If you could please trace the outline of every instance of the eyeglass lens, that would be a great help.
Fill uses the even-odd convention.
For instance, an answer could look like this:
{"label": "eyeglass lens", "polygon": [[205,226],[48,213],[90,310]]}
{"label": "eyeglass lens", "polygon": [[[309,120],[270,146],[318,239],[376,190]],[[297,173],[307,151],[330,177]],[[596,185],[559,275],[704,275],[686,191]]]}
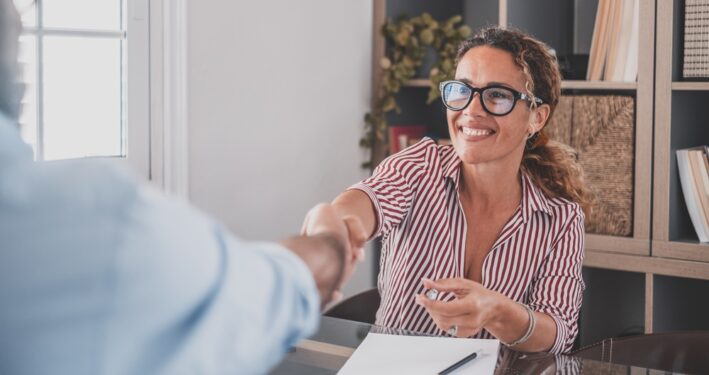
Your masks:
{"label": "eyeglass lens", "polygon": [[[490,87],[483,90],[481,94],[484,109],[493,114],[501,115],[510,112],[515,103],[515,94],[510,90],[499,87]],[[448,107],[454,110],[463,110],[469,103],[474,91],[467,86],[459,82],[448,82],[443,89],[443,101]]]}

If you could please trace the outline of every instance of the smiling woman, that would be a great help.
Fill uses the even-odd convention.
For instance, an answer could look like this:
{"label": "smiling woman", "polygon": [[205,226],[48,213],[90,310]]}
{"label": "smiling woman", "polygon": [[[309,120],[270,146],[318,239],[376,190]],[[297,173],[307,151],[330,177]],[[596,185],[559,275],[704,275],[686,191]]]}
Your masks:
{"label": "smiling woman", "polygon": [[[590,198],[571,148],[548,140],[542,132],[559,100],[560,76],[557,62],[545,44],[521,32],[489,27],[461,44],[458,54],[455,80],[441,83],[441,95],[445,105],[452,145],[438,146],[429,138],[384,160],[375,170],[373,176],[353,186],[332,202],[344,221],[360,220],[365,236],[384,236],[379,283],[381,301],[376,323],[384,326],[462,337],[497,338],[518,350],[564,352],[570,350],[577,333],[577,319],[584,287],[581,275],[584,240],[584,212],[590,208]],[[434,300],[426,299],[423,293],[432,288],[439,292]]]}

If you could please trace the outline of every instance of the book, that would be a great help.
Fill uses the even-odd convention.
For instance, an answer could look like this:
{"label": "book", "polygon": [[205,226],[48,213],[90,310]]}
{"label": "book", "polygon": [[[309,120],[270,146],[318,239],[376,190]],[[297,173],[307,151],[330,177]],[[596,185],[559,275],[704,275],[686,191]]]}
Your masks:
{"label": "book", "polygon": [[681,149],[676,151],[680,182],[687,209],[692,223],[700,242],[709,242],[709,228],[705,227],[706,218],[700,204],[700,200],[696,186],[692,168],[690,162],[688,149]]}
{"label": "book", "polygon": [[421,140],[424,136],[427,130],[425,125],[392,125],[388,127],[389,155],[397,153],[414,143],[410,143],[409,140]]}
{"label": "book", "polygon": [[599,0],[596,15],[592,37],[591,47],[589,55],[589,61],[586,80],[600,80],[602,77],[604,64],[606,57],[608,42],[608,21],[611,9],[611,0]]}
{"label": "book", "polygon": [[638,67],[639,41],[639,2],[642,0],[634,0],[633,5],[633,15],[630,33],[629,44],[626,62],[624,72],[621,80],[632,82],[637,81]]}
{"label": "book", "polygon": [[603,80],[609,81],[613,79],[613,75],[619,62],[620,46],[620,42],[622,35],[623,11],[624,5],[627,0],[614,0],[611,3],[608,21],[608,37],[606,57],[604,67],[603,76]]}
{"label": "book", "polygon": [[693,180],[699,201],[700,204],[699,209],[703,218],[705,231],[709,234],[709,177],[707,176],[707,172],[704,167],[703,148],[695,148],[688,151],[689,162],[692,169]]}
{"label": "book", "polygon": [[[635,45],[635,53],[637,53],[637,30],[635,34],[635,41],[631,40],[633,36],[633,28],[637,29],[638,23],[639,13],[638,0],[623,0],[614,2],[615,12],[614,25],[614,29],[611,33],[612,42],[609,48],[611,49],[608,56],[607,70],[604,73],[604,80],[611,81],[624,81],[630,58],[630,54],[633,42]],[[633,77],[627,81],[635,81],[636,77]]]}
{"label": "book", "polygon": [[586,80],[621,81],[635,81],[637,77],[639,22],[639,0],[599,0],[593,32]]}

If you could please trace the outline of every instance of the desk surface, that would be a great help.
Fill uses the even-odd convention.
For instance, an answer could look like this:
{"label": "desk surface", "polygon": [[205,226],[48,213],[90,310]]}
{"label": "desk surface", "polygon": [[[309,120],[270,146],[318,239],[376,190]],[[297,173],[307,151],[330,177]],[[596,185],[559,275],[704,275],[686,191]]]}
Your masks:
{"label": "desk surface", "polygon": [[[368,324],[328,317],[323,317],[319,331],[311,339],[302,341],[293,351],[289,353],[281,364],[270,373],[274,375],[295,375],[299,374],[320,375],[336,374],[369,332],[400,334],[414,334],[409,332],[375,326]],[[505,347],[501,348],[495,374],[606,374],[663,374],[664,372],[650,370],[611,363],[610,361],[602,362],[571,356],[541,353],[529,354],[516,352]]]}

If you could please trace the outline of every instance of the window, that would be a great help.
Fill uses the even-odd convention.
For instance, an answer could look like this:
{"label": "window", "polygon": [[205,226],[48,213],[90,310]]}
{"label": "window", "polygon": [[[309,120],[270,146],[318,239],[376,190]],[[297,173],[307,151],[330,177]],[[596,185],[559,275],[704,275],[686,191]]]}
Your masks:
{"label": "window", "polygon": [[147,178],[149,167],[149,107],[148,0],[14,0],[22,16],[24,29],[20,41],[20,56],[26,89],[20,121],[24,140],[32,146],[37,160],[51,160],[86,157],[117,157],[125,160],[141,174]]}

